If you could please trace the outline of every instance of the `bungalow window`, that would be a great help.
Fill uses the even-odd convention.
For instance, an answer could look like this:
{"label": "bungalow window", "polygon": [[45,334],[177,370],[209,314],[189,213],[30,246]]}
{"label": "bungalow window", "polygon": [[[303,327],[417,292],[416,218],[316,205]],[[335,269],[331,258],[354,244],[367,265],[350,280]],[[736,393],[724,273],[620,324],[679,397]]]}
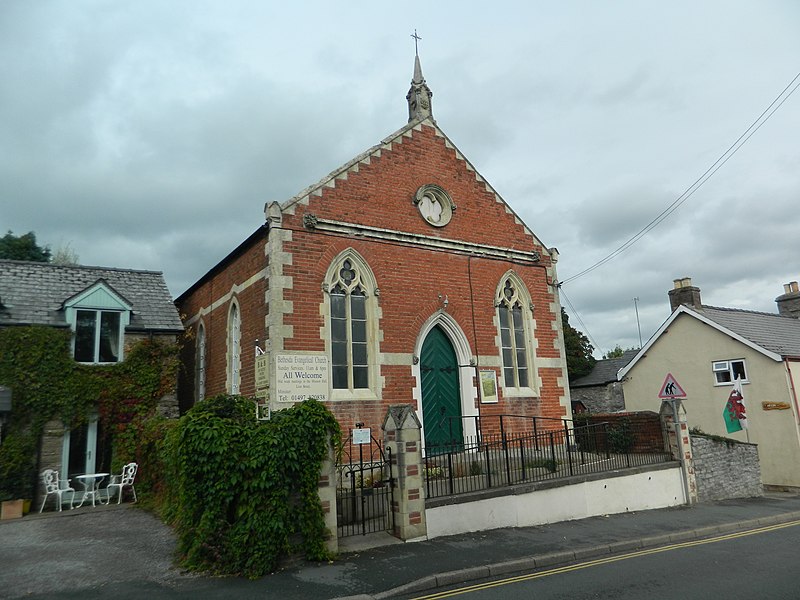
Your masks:
{"label": "bungalow window", "polygon": [[119,362],[121,337],[121,313],[116,311],[92,310],[78,309],[76,313],[74,357],[76,361],[86,363],[114,363]]}
{"label": "bungalow window", "polygon": [[735,359],[733,360],[716,361],[712,363],[712,371],[715,377],[715,385],[724,385],[733,383],[737,378],[745,382],[747,381],[745,362],[743,359]]}

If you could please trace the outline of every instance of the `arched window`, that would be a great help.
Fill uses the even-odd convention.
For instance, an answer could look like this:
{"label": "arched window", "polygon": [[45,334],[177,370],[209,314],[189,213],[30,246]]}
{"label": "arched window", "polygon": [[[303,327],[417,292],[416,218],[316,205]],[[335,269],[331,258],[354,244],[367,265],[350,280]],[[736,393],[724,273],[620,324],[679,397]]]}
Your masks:
{"label": "arched window", "polygon": [[196,402],[205,399],[206,377],[206,332],[204,324],[201,322],[198,327],[197,337],[195,369],[196,390],[195,397]]}
{"label": "arched window", "polygon": [[498,289],[496,300],[497,314],[500,336],[500,342],[503,373],[503,385],[507,390],[534,389],[534,372],[532,366],[532,351],[533,329],[529,296],[522,281],[511,272],[504,277]]}
{"label": "arched window", "polygon": [[344,397],[345,392],[351,392],[353,397],[364,397],[366,392],[375,391],[377,379],[377,305],[376,298],[378,291],[371,271],[358,254],[351,250],[342,253],[331,265],[326,278],[326,288],[328,292],[329,340],[331,363],[331,374],[334,396]]}
{"label": "arched window", "polygon": [[241,318],[238,305],[234,299],[231,304],[228,321],[228,359],[227,363],[228,389],[230,394],[238,394],[240,385],[241,327]]}

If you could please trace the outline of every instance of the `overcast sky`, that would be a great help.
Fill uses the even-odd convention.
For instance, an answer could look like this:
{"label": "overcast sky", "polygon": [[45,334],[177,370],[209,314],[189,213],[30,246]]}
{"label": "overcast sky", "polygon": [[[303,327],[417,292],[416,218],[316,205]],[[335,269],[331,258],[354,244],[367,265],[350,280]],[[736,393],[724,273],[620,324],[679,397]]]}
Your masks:
{"label": "overcast sky", "polygon": [[[547,246],[559,248],[559,277],[565,281],[611,253],[670,205],[726,151],[800,72],[800,1],[648,2],[387,2],[128,1],[0,1],[0,229],[20,234],[32,231],[53,250],[69,245],[83,264],[163,271],[173,296],[181,293],[262,224],[264,202],[287,199],[407,123],[406,95],[413,71],[415,27],[422,38],[419,50],[438,125]],[[707,304],[773,312],[784,283],[800,278],[800,91],[791,96],[739,151],[670,217],[620,257],[564,286],[572,324],[588,333],[601,352],[640,345],[633,298],[637,297],[643,342],[669,316],[667,293],[675,278],[690,276]]]}

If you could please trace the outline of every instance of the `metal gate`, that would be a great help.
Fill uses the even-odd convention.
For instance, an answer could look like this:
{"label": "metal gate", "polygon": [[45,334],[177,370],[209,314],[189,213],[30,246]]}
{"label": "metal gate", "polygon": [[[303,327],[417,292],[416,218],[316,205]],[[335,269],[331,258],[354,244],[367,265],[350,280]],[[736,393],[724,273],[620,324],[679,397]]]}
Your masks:
{"label": "metal gate", "polygon": [[394,529],[394,514],[392,510],[394,485],[391,460],[391,450],[387,448],[385,453],[377,440],[369,434],[363,439],[359,439],[359,432],[369,432],[365,430],[351,430],[337,465],[337,504],[338,538],[346,537]]}

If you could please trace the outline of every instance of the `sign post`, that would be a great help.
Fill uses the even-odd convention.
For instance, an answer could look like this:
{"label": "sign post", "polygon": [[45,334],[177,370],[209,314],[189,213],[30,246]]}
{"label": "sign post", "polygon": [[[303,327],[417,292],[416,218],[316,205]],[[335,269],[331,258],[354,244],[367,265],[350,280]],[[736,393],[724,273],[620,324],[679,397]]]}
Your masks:
{"label": "sign post", "polygon": [[681,463],[681,471],[685,497],[688,505],[692,503],[692,499],[688,476],[688,472],[687,455],[683,448],[682,429],[685,424],[680,421],[679,410],[679,405],[680,399],[685,399],[687,395],[675,378],[672,373],[668,373],[663,383],[662,383],[658,397],[664,401],[670,403],[673,414],[673,424],[675,431],[677,447]]}

